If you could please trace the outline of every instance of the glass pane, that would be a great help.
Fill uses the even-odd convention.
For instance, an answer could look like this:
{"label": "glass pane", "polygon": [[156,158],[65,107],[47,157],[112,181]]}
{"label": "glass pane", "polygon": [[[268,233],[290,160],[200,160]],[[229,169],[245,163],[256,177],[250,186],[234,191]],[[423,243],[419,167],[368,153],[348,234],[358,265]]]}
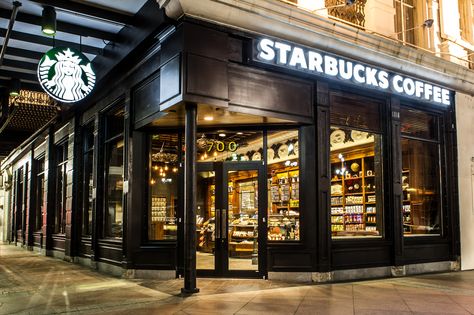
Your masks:
{"label": "glass pane", "polygon": [[[227,200],[228,204],[228,232],[229,241],[228,245],[229,253],[229,270],[258,270],[258,175],[258,171],[232,171],[228,172],[228,184],[227,186],[228,196]],[[220,221],[225,225],[225,218]]]}
{"label": "glass pane", "polygon": [[441,234],[441,228],[440,172],[439,165],[440,158],[439,153],[439,145],[435,143],[430,143],[417,140],[402,139],[402,166],[403,212],[403,222],[405,235]]}
{"label": "glass pane", "polygon": [[114,137],[123,133],[124,127],[124,107],[120,107],[115,110],[107,114],[106,119],[106,140],[110,139]]}
{"label": "glass pane", "polygon": [[86,236],[91,235],[92,229],[92,221],[93,199],[93,151],[88,151],[84,156],[84,170],[83,174],[84,178],[83,187],[83,202],[82,235]]}
{"label": "glass pane", "polygon": [[199,134],[197,142],[197,159],[201,162],[226,161],[257,161],[262,159],[263,153],[263,136],[262,132],[251,132],[221,131],[215,132],[207,132]]}
{"label": "glass pane", "polygon": [[197,208],[196,227],[198,240],[197,241],[197,250],[196,254],[197,263],[196,265],[197,269],[202,269],[213,270],[215,265],[214,257],[215,253],[215,193],[216,189],[215,184],[215,172],[197,172]]}
{"label": "glass pane", "polygon": [[104,237],[111,237],[122,238],[123,209],[123,165],[123,150],[124,142],[122,138],[119,138],[107,143],[106,148],[106,169],[107,173],[106,192],[105,224]]}
{"label": "glass pane", "polygon": [[364,98],[357,96],[344,95],[333,91],[330,96],[331,106],[330,110],[331,110],[330,114],[331,124],[342,126],[348,126],[376,131],[380,131],[380,118],[379,110],[380,104]]}
{"label": "glass pane", "polygon": [[403,10],[404,26],[405,41],[414,44],[415,42],[415,31],[414,26],[415,28],[414,19],[414,10],[412,7],[408,6],[404,6]]}
{"label": "glass pane", "polygon": [[277,241],[294,241],[300,239],[299,198],[299,151],[298,130],[286,130],[282,131],[268,133],[267,139],[268,187],[268,240]]}
{"label": "glass pane", "polygon": [[401,122],[401,130],[402,134],[425,139],[436,140],[438,139],[438,135],[437,116],[424,112],[404,107],[402,107],[400,116]]}
{"label": "glass pane", "polygon": [[[44,198],[45,188],[44,173],[43,173],[37,176],[37,185],[36,190],[37,188],[36,197],[36,208],[35,206],[36,213],[35,231],[39,231],[42,229],[43,223],[43,214],[44,208],[43,210]],[[43,159],[43,163],[44,165],[44,161]]]}
{"label": "glass pane", "polygon": [[332,235],[338,237],[381,236],[383,224],[383,202],[382,179],[382,142],[381,135],[350,129],[333,127],[331,129],[330,143],[331,149],[331,227]]}
{"label": "glass pane", "polygon": [[152,136],[150,150],[151,167],[149,177],[149,187],[150,203],[148,215],[148,240],[177,240],[177,220],[176,220],[178,204],[178,183],[180,169],[178,155],[179,151],[178,134],[161,134]]}

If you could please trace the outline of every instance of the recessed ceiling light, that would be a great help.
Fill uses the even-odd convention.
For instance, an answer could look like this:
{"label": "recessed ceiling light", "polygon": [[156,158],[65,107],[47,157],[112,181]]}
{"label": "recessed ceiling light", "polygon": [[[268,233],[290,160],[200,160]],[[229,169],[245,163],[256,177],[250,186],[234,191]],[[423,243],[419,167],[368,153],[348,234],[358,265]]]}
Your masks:
{"label": "recessed ceiling light", "polygon": [[219,133],[219,135],[218,133],[219,137],[226,137],[226,134],[224,133]]}
{"label": "recessed ceiling light", "polygon": [[237,135],[243,135],[243,132],[237,132]]}
{"label": "recessed ceiling light", "polygon": [[213,119],[213,116],[204,116],[204,120],[207,121],[213,121],[214,117]]}

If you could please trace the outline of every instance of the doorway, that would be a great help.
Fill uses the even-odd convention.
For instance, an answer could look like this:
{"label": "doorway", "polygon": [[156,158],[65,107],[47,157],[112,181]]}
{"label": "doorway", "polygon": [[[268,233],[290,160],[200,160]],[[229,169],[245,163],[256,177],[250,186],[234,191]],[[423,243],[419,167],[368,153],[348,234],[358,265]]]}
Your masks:
{"label": "doorway", "polygon": [[197,171],[197,216],[196,220],[197,240],[196,254],[197,258],[197,271],[199,276],[226,276],[261,277],[266,275],[266,236],[267,232],[266,223],[266,188],[265,169],[262,161],[250,161],[246,162],[225,162],[199,163]]}

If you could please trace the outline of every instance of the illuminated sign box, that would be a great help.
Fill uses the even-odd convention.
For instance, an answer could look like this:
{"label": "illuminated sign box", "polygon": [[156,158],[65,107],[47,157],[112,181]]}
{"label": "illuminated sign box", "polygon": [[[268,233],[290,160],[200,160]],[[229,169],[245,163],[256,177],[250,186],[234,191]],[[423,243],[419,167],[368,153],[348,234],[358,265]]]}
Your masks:
{"label": "illuminated sign box", "polygon": [[430,83],[393,73],[374,67],[324,53],[319,51],[266,38],[254,40],[254,60],[260,62],[316,75],[320,75],[331,78],[335,78],[344,81],[349,81],[362,86],[388,91],[401,95],[446,106],[451,105],[451,91],[436,85]]}
{"label": "illuminated sign box", "polygon": [[59,101],[67,103],[77,102],[83,99],[92,92],[95,85],[96,77],[95,72],[93,71],[91,63],[85,55],[74,49],[66,47],[57,47],[47,51],[39,62],[37,72],[40,84],[47,94]]}

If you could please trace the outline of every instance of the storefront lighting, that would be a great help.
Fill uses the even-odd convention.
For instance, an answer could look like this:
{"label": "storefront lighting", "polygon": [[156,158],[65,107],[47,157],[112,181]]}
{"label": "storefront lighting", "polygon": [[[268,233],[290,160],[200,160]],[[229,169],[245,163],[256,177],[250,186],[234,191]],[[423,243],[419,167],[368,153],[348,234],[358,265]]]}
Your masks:
{"label": "storefront lighting", "polygon": [[155,171],[158,170],[158,166],[156,165],[154,166],[153,167],[153,168]]}
{"label": "storefront lighting", "polygon": [[212,121],[215,119],[211,116],[204,116],[204,120],[207,121]]}
{"label": "storefront lighting", "polygon": [[12,78],[10,82],[10,86],[9,93],[10,96],[18,96],[20,93],[21,86],[21,82],[19,79],[13,78]]}
{"label": "storefront lighting", "polygon": [[43,9],[42,14],[42,21],[41,19],[42,27],[42,32],[47,35],[52,36],[56,34],[56,13],[54,7],[49,6],[45,6]]}
{"label": "storefront lighting", "polygon": [[285,166],[290,166],[291,162],[289,161],[285,161],[284,165],[285,163]]}
{"label": "storefront lighting", "polygon": [[217,157],[218,154],[216,150],[213,154],[214,157]]}
{"label": "storefront lighting", "polygon": [[205,155],[202,155],[201,158],[201,160],[205,160],[206,156],[205,158]]}
{"label": "storefront lighting", "polygon": [[226,137],[226,134],[224,133],[219,133],[219,137]]}
{"label": "storefront lighting", "polygon": [[243,135],[243,132],[237,132],[237,135]]}
{"label": "storefront lighting", "polygon": [[175,173],[179,172],[178,171],[178,168],[177,167],[173,167],[172,171]]}
{"label": "storefront lighting", "polygon": [[166,164],[164,170],[167,171],[169,170],[167,169],[169,169],[167,165]]}
{"label": "storefront lighting", "polygon": [[156,183],[155,179],[152,178],[150,181],[150,184],[153,185]]}

